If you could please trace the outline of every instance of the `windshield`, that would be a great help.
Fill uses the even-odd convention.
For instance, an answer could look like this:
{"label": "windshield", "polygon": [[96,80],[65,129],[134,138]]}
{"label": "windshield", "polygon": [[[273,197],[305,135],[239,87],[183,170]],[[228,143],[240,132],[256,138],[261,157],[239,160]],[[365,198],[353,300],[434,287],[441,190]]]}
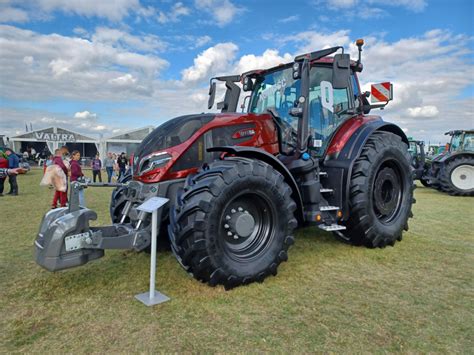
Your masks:
{"label": "windshield", "polygon": [[252,93],[251,100],[249,108],[249,112],[259,114],[266,113],[269,108],[275,109],[281,121],[282,141],[282,146],[285,151],[282,153],[290,153],[296,144],[296,134],[298,126],[298,118],[289,115],[289,110],[295,106],[295,102],[300,95],[300,79],[294,80],[292,74],[292,67],[287,67],[266,74],[257,78],[254,89]]}
{"label": "windshield", "polygon": [[416,142],[411,141],[410,143],[409,141],[409,153],[413,156],[411,157],[416,157],[417,153],[417,146]]}
{"label": "windshield", "polygon": [[[332,89],[332,67],[319,65],[311,67],[308,98],[309,102],[309,131],[313,140],[313,149],[319,155],[323,154],[328,143],[330,137],[345,119],[352,115],[353,102],[350,98],[349,88],[339,89]],[[269,108],[273,108],[278,114],[281,120],[282,142],[282,147],[289,150],[296,145],[298,118],[289,114],[290,109],[296,106],[297,100],[301,94],[300,81],[292,78],[293,70],[291,66],[284,66],[257,78],[249,107],[249,113],[265,113]]]}

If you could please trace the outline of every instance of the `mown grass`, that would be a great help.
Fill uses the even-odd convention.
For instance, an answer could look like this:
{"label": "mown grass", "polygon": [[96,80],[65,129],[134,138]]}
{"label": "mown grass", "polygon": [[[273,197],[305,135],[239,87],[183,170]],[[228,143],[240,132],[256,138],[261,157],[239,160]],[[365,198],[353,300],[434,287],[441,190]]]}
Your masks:
{"label": "mown grass", "polygon": [[[419,187],[416,191],[415,215],[402,242],[382,250],[372,250],[343,244],[314,228],[301,229],[289,254],[289,261],[280,266],[278,276],[269,278],[262,284],[254,284],[227,292],[220,287],[212,288],[195,281],[182,270],[170,252],[159,253],[157,278],[159,290],[172,298],[170,302],[149,309],[133,298],[148,288],[149,255],[127,251],[109,251],[104,258],[79,268],[51,274],[37,266],[33,260],[32,245],[43,213],[49,209],[52,192],[38,186],[41,172],[33,171],[19,178],[20,195],[0,197],[0,352],[144,352],[153,351],[176,352],[253,352],[257,351],[300,352],[406,352],[467,353],[473,350],[473,292],[474,206],[472,198],[451,197],[433,190]],[[88,205],[99,212],[99,225],[108,223],[109,189],[91,189],[85,193]]]}

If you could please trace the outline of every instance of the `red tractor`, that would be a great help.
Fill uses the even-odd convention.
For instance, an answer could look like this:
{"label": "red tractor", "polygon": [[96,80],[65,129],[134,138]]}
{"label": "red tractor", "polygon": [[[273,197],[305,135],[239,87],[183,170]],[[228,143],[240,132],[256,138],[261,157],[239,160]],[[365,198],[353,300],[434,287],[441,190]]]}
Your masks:
{"label": "red tractor", "polygon": [[[158,228],[161,236],[168,235],[172,250],[183,268],[195,278],[212,286],[222,284],[227,289],[257,281],[262,282],[268,275],[276,275],[279,264],[288,259],[288,249],[294,242],[294,231],[298,226],[315,225],[348,243],[370,247],[384,247],[402,239],[402,230],[407,230],[413,199],[413,178],[407,138],[401,129],[377,116],[368,114],[371,109],[382,105],[370,105],[367,99],[368,93],[361,92],[357,74],[362,71],[361,54],[363,42],[358,40],[359,59],[352,62],[342,47],[335,47],[297,56],[293,62],[264,70],[256,70],[239,75],[211,79],[209,109],[213,106],[217,80],[224,81],[227,89],[224,100],[217,105],[223,112],[181,116],[168,121],[157,128],[142,142],[133,157],[131,180],[114,194],[111,210],[114,223],[110,226],[91,227],[89,221],[96,218],[95,212],[78,205],[75,192],[85,186],[77,183],[72,187],[71,207],[46,213],[36,240],[36,261],[51,272],[80,265],[100,257],[110,248],[144,250],[150,246],[151,223],[149,216],[136,207],[152,196],[166,197],[171,201],[161,212]],[[241,90],[236,82],[241,82],[244,91],[250,94],[246,113],[236,113]]]}

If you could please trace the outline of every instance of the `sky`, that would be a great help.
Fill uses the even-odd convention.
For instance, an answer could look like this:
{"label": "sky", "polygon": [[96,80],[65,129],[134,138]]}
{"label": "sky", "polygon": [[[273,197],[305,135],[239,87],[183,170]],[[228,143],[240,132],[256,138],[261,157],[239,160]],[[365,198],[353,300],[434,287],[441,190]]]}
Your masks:
{"label": "sky", "polygon": [[363,57],[364,70],[359,77],[364,90],[369,90],[372,83],[391,81],[394,86],[394,100],[383,110],[371,111],[397,124],[411,137],[433,143],[444,143],[447,139],[443,133],[451,129],[474,128],[474,0],[300,0],[286,1],[270,0],[250,1],[224,0],[162,1],[134,0],[0,0],[0,133],[12,136],[25,132],[25,124],[37,129],[58,125],[94,137],[107,136],[149,125],[156,126],[176,116],[207,111],[206,107],[209,78],[216,75],[237,74],[256,68],[267,68],[292,61],[295,55],[342,44],[355,59],[357,51],[354,41],[359,38],[365,38]]}

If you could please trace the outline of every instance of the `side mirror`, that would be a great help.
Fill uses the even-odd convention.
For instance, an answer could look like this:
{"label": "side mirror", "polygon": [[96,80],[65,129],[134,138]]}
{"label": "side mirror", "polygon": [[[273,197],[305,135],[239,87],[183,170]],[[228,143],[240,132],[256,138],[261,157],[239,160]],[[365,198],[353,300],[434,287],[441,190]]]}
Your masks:
{"label": "side mirror", "polygon": [[248,92],[253,90],[253,82],[251,78],[247,76],[245,76],[243,80],[243,91]]}
{"label": "side mirror", "polygon": [[349,86],[350,78],[350,54],[336,54],[334,57],[333,66],[333,70],[332,85],[334,89],[343,89]]}
{"label": "side mirror", "polygon": [[209,96],[208,105],[208,109],[212,109],[212,107],[214,104],[215,97],[216,91],[216,84],[215,82],[211,82],[209,90]]}

